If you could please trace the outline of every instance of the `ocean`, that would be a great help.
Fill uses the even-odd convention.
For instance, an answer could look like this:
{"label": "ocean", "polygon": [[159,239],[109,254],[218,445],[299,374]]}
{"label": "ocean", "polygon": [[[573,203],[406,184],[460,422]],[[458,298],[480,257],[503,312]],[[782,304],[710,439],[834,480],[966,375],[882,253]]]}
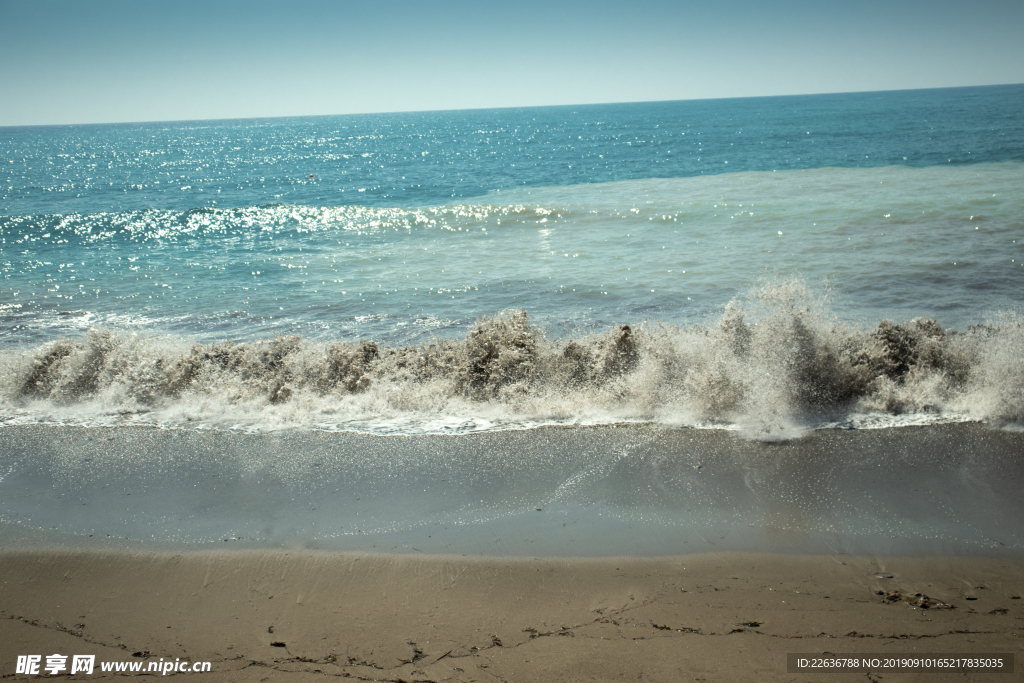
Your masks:
{"label": "ocean", "polygon": [[1024,413],[1024,343],[1019,320],[1024,278],[1024,86],[877,93],[281,119],[0,129],[0,346],[0,422],[163,426],[261,431],[289,428],[425,433],[632,420],[746,429],[769,438],[795,429],[959,420],[1019,422]]}
{"label": "ocean", "polygon": [[[285,434],[312,444],[327,431],[376,438],[474,437],[501,431],[504,457],[538,461],[553,430],[567,428],[584,442],[609,443],[628,425],[634,447],[652,429],[677,433],[723,431],[749,444],[833,443],[829,434],[978,422],[1010,434],[1024,423],[1024,85],[951,89],[489,110],[187,122],[0,128],[0,432],[57,449],[33,464],[26,446],[5,446],[10,471],[0,488],[65,492],[68,468],[82,474],[80,447],[36,430],[88,427],[119,440],[153,427],[187,434],[191,453],[216,441]],[[486,495],[444,522],[462,526],[508,519],[611,471],[632,446],[610,445],[584,465],[544,469],[544,486],[499,507]],[[166,531],[173,505],[124,535],[207,541],[229,533],[183,522],[190,532]],[[0,511],[3,521],[34,518],[39,529],[62,526],[25,500]],[[278,537],[256,514],[253,529],[229,514],[232,538]],[[591,492],[571,505],[603,500],[609,516],[621,518],[624,494]],[[389,504],[380,510],[377,531],[417,528]],[[383,443],[373,481],[388,482],[401,461]],[[139,452],[136,465],[151,474],[168,465],[176,448],[165,439],[156,464]],[[113,528],[106,512],[100,521],[62,524],[73,533]],[[812,518],[817,531],[834,528],[838,507]],[[108,463],[105,476],[132,459],[130,444]],[[328,536],[347,537],[348,512],[339,514]],[[232,464],[230,472],[264,472],[270,459],[255,465]],[[993,465],[986,472],[1015,481],[1021,475]],[[876,538],[892,538],[882,509]],[[908,526],[895,536],[938,538]],[[452,466],[437,462],[430,476],[449,477]],[[950,521],[958,544],[972,534]],[[686,514],[658,527],[690,524]],[[644,486],[666,485],[651,473]],[[326,538],[303,527],[302,538]]]}

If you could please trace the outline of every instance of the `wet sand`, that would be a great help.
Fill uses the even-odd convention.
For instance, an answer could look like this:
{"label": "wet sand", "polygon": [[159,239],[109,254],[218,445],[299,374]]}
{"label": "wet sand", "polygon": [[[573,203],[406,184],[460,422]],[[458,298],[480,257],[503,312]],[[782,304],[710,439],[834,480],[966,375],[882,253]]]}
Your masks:
{"label": "wet sand", "polygon": [[[0,675],[11,676],[20,654],[96,654],[98,661],[153,661],[179,658],[213,662],[205,681],[317,681],[329,676],[374,681],[629,681],[1019,680],[1020,674],[787,674],[786,653],[1015,653],[1020,672],[1024,626],[1024,560],[951,557],[918,559],[853,556],[792,556],[761,553],[718,553],[669,558],[541,559],[494,559],[271,551],[167,553],[65,551],[0,552]],[[98,671],[88,678],[123,676]]]}

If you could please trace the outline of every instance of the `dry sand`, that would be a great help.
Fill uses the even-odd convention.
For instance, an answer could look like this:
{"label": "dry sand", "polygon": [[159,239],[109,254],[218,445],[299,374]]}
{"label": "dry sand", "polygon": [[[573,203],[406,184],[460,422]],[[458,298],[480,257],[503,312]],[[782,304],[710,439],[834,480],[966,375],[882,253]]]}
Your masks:
{"label": "dry sand", "polygon": [[[272,551],[167,553],[9,550],[0,554],[0,677],[14,677],[16,657],[25,654],[96,654],[98,661],[150,661],[179,658],[212,662],[212,674],[191,674],[212,681],[321,681],[330,676],[373,681],[906,681],[1023,680],[1024,560],[956,557],[896,558],[725,553],[668,558],[577,559],[573,560],[398,556]],[[1016,674],[787,673],[786,654],[793,653],[1014,653]],[[97,672],[82,679],[124,676]]]}

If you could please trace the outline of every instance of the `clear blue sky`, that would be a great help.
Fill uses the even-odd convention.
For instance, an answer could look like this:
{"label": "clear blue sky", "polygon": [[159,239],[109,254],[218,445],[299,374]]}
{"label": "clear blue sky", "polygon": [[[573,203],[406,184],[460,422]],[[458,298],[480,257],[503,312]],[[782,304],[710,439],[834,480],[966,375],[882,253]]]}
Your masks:
{"label": "clear blue sky", "polygon": [[827,0],[615,1],[510,0],[502,2],[291,0],[287,2],[192,0],[0,0],[0,125],[15,125],[278,116],[683,99],[1024,83],[1024,0]]}

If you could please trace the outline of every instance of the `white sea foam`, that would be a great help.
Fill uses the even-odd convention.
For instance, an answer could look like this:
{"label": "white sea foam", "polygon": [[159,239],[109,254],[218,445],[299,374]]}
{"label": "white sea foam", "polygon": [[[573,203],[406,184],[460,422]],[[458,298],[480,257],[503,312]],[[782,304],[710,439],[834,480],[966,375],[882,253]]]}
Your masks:
{"label": "white sea foam", "polygon": [[353,430],[384,434],[464,433],[560,424],[605,424],[641,421],[702,428],[737,429],[756,440],[788,440],[816,428],[865,428],[973,420],[1009,425],[1024,423],[1024,334],[1021,318],[1011,313],[961,332],[942,329],[935,321],[921,318],[905,323],[881,322],[873,328],[843,324],[830,312],[827,300],[809,293],[799,280],[764,285],[729,304],[713,324],[681,328],[648,322],[635,328],[621,325],[584,339],[550,340],[518,310],[479,320],[463,341],[436,339],[425,345],[387,348],[372,342],[327,343],[289,336],[243,344],[201,344],[185,339],[92,329],[81,339],[60,341],[6,356],[0,363],[2,423],[53,422],[62,424],[133,425],[255,431],[290,429]]}

